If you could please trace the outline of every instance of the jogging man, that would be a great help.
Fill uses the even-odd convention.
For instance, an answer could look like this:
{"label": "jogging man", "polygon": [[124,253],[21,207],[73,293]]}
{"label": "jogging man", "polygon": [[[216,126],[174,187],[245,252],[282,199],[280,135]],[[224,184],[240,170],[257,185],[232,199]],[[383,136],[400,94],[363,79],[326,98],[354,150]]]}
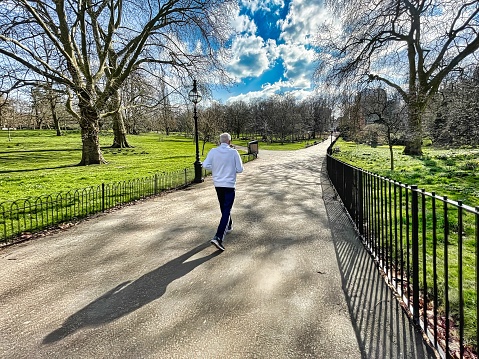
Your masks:
{"label": "jogging man", "polygon": [[241,158],[237,150],[231,146],[231,135],[227,133],[220,134],[220,145],[210,150],[205,160],[202,165],[205,169],[212,171],[212,175],[221,211],[221,217],[216,234],[210,242],[217,247],[221,252],[225,250],[223,243],[224,238],[226,233],[230,232],[233,228],[233,222],[231,218],[231,211],[235,197],[236,174],[243,172],[243,166]]}

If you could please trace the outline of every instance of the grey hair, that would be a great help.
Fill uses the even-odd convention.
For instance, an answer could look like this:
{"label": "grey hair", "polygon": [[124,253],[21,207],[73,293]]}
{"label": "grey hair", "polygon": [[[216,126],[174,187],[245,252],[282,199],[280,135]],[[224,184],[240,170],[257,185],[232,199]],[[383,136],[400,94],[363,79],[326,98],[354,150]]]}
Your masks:
{"label": "grey hair", "polygon": [[231,135],[228,133],[222,133],[220,136],[220,143],[229,143],[227,142],[231,141]]}

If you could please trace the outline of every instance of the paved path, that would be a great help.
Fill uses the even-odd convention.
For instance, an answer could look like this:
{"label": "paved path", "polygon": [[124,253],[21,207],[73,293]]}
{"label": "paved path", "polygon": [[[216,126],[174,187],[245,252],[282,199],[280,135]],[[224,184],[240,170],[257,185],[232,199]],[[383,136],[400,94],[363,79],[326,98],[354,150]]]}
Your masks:
{"label": "paved path", "polygon": [[293,152],[269,152],[260,150],[258,159],[245,165],[245,173],[239,176],[236,201],[233,210],[235,228],[225,241],[226,251],[221,253],[208,243],[216,228],[219,212],[211,178],[186,190],[175,192],[87,220],[70,229],[45,238],[0,250],[0,358],[310,358],[432,358],[378,274],[374,264],[358,241],[339,203],[335,198],[322,166],[328,142],[302,150]]}

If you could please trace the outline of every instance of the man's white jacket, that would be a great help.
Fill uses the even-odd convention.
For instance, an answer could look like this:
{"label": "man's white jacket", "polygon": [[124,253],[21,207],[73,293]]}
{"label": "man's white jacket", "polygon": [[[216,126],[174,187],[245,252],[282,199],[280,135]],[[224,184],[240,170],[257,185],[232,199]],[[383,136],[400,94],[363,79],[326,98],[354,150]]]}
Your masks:
{"label": "man's white jacket", "polygon": [[203,168],[212,171],[213,181],[215,187],[222,187],[235,188],[236,182],[236,174],[243,172],[243,166],[241,158],[237,150],[226,143],[221,143],[218,147],[211,149],[202,165]]}

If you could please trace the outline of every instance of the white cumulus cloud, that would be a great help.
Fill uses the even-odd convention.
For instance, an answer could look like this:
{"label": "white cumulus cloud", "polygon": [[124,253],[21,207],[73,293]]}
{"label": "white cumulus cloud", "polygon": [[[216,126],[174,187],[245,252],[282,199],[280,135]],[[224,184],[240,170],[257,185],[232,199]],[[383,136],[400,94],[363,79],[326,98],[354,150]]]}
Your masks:
{"label": "white cumulus cloud", "polygon": [[269,40],[265,42],[263,38],[253,35],[249,36],[241,36],[236,38],[233,42],[232,47],[233,57],[228,66],[229,73],[235,77],[239,82],[242,78],[251,77],[255,77],[259,76],[270,67],[270,64],[275,61],[277,55],[276,42]]}
{"label": "white cumulus cloud", "polygon": [[289,80],[293,87],[306,88],[310,88],[312,78],[315,68],[315,53],[310,47],[309,49],[302,45],[289,44],[279,45],[280,57],[283,61],[284,69],[284,77]]}
{"label": "white cumulus cloud", "polygon": [[283,19],[278,21],[278,25],[280,26],[282,33],[280,38],[287,43],[306,44],[310,44],[318,30],[319,25],[326,19],[327,15],[322,5],[322,2],[317,0],[293,0],[290,4],[288,15]]}
{"label": "white cumulus cloud", "polygon": [[244,15],[239,15],[234,19],[233,24],[233,26],[236,31],[241,34],[255,34],[257,30],[257,27],[253,20],[251,20],[248,16]]}
{"label": "white cumulus cloud", "polygon": [[255,12],[260,10],[263,11],[272,11],[270,10],[276,8],[280,7],[284,7],[284,1],[282,0],[240,0],[240,6],[241,6],[249,10],[254,13]]}

